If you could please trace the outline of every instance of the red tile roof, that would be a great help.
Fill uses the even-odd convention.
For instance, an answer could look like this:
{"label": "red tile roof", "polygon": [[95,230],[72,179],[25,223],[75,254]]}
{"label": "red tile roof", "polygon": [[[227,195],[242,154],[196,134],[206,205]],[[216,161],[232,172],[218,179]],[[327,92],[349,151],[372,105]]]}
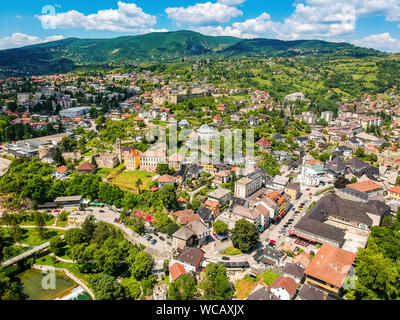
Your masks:
{"label": "red tile roof", "polygon": [[57,172],[61,174],[65,173],[67,171],[67,167],[65,166],[61,166],[55,170],[57,171]]}
{"label": "red tile roof", "polygon": [[348,187],[361,192],[365,192],[382,189],[382,186],[379,184],[371,180],[368,180],[360,182],[353,184],[347,185],[347,187]]}
{"label": "red tile roof", "polygon": [[326,282],[341,288],[344,280],[348,274],[356,256],[354,253],[338,248],[332,246],[327,244],[323,244],[323,245],[313,259],[310,264],[305,271],[305,274]]}
{"label": "red tile roof", "polygon": [[396,186],[394,187],[387,190],[394,193],[400,194],[400,186]]}
{"label": "red tile roof", "polygon": [[199,215],[197,214],[191,214],[193,215],[182,216],[178,218],[178,220],[179,224],[184,225],[185,225],[191,222],[196,221],[201,221],[201,219]]}
{"label": "red tile roof", "polygon": [[184,267],[179,263],[174,263],[169,269],[170,276],[172,280],[172,281],[176,281],[179,277],[187,273]]}
{"label": "red tile roof", "polygon": [[92,164],[86,162],[82,164],[77,168],[77,171],[94,171],[96,168],[96,166]]}
{"label": "red tile roof", "polygon": [[280,276],[272,283],[271,287],[274,288],[282,287],[283,288],[292,296],[297,288],[297,284],[295,280],[293,278],[284,276]]}

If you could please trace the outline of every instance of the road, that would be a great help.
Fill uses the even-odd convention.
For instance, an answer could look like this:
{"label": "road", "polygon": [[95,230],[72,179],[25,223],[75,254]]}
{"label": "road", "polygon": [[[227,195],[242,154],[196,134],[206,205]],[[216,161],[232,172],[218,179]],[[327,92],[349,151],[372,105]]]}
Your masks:
{"label": "road", "polygon": [[[292,203],[292,207],[283,219],[276,225],[271,225],[271,227],[265,231],[263,233],[260,238],[260,241],[265,244],[266,239],[274,240],[278,243],[285,242],[289,235],[285,235],[278,233],[283,227],[291,218],[294,219],[293,223],[289,226],[293,228],[300,219],[306,214],[307,210],[312,203],[317,201],[326,194],[322,194],[315,197],[316,192],[323,190],[332,186],[331,184],[326,184],[325,186],[311,187],[303,187],[301,190],[301,197]],[[307,202],[302,211],[296,216],[294,216],[294,212],[297,211],[301,203],[305,203],[306,200]],[[312,192],[312,196],[308,195]],[[311,189],[308,192],[307,189]],[[290,228],[287,229],[290,231]]]}
{"label": "road", "polygon": [[95,208],[91,207],[92,212],[88,212],[93,215],[96,220],[108,223],[113,225],[123,231],[128,238],[132,243],[140,245],[141,244],[153,251],[151,252],[157,254],[160,256],[166,256],[172,253],[171,246],[168,245],[165,235],[162,235],[165,240],[163,241],[154,235],[153,234],[153,238],[157,238],[157,244],[153,245],[143,237],[138,234],[131,229],[122,224],[114,222],[115,219],[119,219],[120,213],[111,209],[107,207],[101,208]]}

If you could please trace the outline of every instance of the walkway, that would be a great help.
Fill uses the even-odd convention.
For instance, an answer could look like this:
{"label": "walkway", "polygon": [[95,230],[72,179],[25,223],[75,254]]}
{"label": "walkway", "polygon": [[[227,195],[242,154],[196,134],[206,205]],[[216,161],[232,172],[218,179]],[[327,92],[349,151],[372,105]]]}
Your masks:
{"label": "walkway", "polygon": [[[21,254],[6,261],[1,264],[1,267],[5,268],[31,256],[46,249],[50,246],[50,242],[47,242]],[[63,236],[62,234],[61,239],[64,239],[64,235]]]}

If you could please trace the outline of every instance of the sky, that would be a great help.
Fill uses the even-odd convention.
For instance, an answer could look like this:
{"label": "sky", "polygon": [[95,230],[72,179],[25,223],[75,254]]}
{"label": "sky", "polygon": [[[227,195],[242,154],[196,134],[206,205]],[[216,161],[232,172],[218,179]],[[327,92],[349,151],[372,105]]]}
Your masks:
{"label": "sky", "polygon": [[72,37],[85,38],[107,38],[130,35],[181,30],[191,30],[207,35],[217,36],[222,35],[243,38],[268,38],[285,40],[316,39],[349,43],[388,52],[400,52],[400,0],[208,0],[98,0],[94,1],[84,0],[44,0],[16,0],[12,1],[0,1],[0,49],[12,48]]}

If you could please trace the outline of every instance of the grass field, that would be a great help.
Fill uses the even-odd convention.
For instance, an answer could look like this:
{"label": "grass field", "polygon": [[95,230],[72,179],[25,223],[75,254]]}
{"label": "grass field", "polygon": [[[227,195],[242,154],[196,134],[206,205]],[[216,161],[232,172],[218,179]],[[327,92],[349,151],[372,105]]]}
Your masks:
{"label": "grass field", "polygon": [[237,281],[234,286],[235,286],[235,291],[236,289],[234,296],[238,298],[239,299],[246,299],[252,291],[256,288],[258,284],[262,284],[262,280],[258,278],[256,279],[251,278],[247,276],[246,276],[242,279]]}
{"label": "grass field", "polygon": [[42,244],[48,241],[51,237],[64,234],[64,231],[60,230],[46,229],[44,229],[44,238],[40,237],[39,232],[34,228],[30,229],[32,228],[26,229],[22,228],[23,235],[24,239],[20,241],[22,243],[33,246],[37,246]]}
{"label": "grass field", "polygon": [[112,179],[112,183],[119,186],[121,189],[138,194],[138,190],[136,186],[136,183],[140,178],[144,184],[140,186],[140,190],[145,190],[149,189],[152,179],[156,174],[151,172],[143,171],[134,171],[130,172],[126,171],[119,174]]}
{"label": "grass field", "polygon": [[230,247],[222,251],[221,252],[222,255],[231,255],[229,256],[241,255],[242,253],[242,251],[236,248],[235,249],[232,245],[232,247]]}

